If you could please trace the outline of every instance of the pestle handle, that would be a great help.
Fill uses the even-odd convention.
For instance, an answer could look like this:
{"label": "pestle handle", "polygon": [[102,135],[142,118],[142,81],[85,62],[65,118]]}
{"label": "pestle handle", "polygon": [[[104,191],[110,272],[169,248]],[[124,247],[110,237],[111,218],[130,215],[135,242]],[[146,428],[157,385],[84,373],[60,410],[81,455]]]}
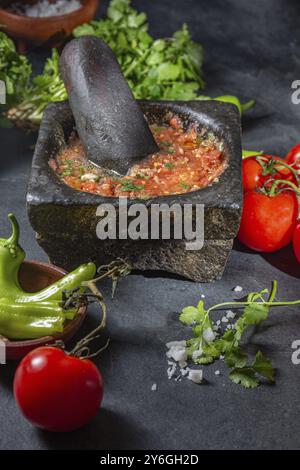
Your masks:
{"label": "pestle handle", "polygon": [[108,45],[98,38],[91,36],[83,36],[68,43],[63,50],[60,60],[60,70],[68,93],[70,105],[74,116],[77,131],[89,159],[96,164],[124,175],[128,172],[129,168],[148,155],[157,152],[158,148],[144,115],[139,105],[135,100],[113,52]]}

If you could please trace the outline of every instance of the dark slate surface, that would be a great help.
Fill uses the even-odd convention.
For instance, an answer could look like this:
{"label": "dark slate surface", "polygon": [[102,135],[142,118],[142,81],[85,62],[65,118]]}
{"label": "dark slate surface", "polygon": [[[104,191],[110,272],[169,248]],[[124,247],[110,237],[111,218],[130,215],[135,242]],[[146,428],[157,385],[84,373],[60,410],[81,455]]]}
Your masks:
{"label": "dark slate surface", "polygon": [[[277,369],[277,386],[264,385],[253,391],[244,390],[230,383],[223,365],[213,365],[205,370],[206,385],[198,386],[188,381],[178,383],[168,381],[166,374],[165,341],[185,338],[188,332],[177,320],[178,312],[184,305],[196,303],[201,293],[205,294],[207,303],[237,297],[231,289],[238,284],[247,289],[258,289],[269,284],[273,278],[278,279],[280,286],[278,298],[298,298],[300,268],[294,263],[290,248],[273,255],[263,256],[245,252],[237,245],[231,255],[223,280],[214,284],[202,285],[171,277],[132,275],[120,284],[117,297],[112,303],[109,299],[109,319],[108,334],[112,339],[111,347],[97,362],[105,378],[106,390],[103,407],[96,419],[87,428],[68,435],[54,435],[36,430],[22,418],[13,400],[12,391],[13,366],[1,366],[0,389],[0,449],[31,449],[151,449],[229,449],[300,448],[299,399],[300,367],[291,364],[291,342],[300,337],[299,310],[288,308],[276,311],[261,331],[250,340],[271,356]],[[291,82],[299,77],[300,51],[298,22],[300,7],[298,1],[270,0],[263,2],[258,0],[220,1],[188,0],[184,2],[139,0],[138,4],[149,13],[152,34],[167,36],[184,21],[189,23],[194,37],[203,43],[206,51],[206,63],[205,70],[209,94],[231,92],[247,97],[257,97],[258,106],[244,121],[244,147],[283,153],[299,139],[299,125],[300,107],[290,104]],[[23,227],[22,243],[29,257],[46,259],[34,240],[25,209],[25,191],[32,153],[30,146],[35,139],[17,130],[4,130],[0,129],[1,150],[0,173],[1,209],[1,234],[8,234],[7,212],[13,209]],[[93,310],[85,326],[86,331],[97,321],[97,312]],[[218,377],[213,374],[217,367],[223,373]],[[157,383],[157,392],[151,392],[152,383]],[[109,284],[102,289],[108,298]],[[34,58],[39,66],[39,54],[35,53]]]}

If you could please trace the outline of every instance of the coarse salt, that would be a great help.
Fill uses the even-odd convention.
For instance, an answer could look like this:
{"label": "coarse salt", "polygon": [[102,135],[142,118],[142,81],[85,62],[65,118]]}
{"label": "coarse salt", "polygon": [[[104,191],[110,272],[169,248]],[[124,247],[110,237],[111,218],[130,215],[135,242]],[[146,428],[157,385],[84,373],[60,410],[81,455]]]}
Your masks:
{"label": "coarse salt", "polygon": [[212,328],[209,327],[203,331],[203,337],[206,342],[213,342],[215,339],[215,334],[212,329]]}
{"label": "coarse salt", "polygon": [[243,289],[241,286],[237,285],[233,290],[235,292],[241,292]]}
{"label": "coarse salt", "polygon": [[63,15],[77,10],[82,7],[81,1],[77,0],[57,0],[53,3],[50,3],[49,0],[40,0],[34,4],[22,4],[22,2],[15,2],[10,6],[9,10],[16,14],[22,15],[30,17],[37,17],[35,18],[47,17]]}
{"label": "coarse salt", "polygon": [[170,380],[172,378],[176,371],[176,363],[172,363],[174,364],[168,368],[167,371],[168,379]]}
{"label": "coarse salt", "polygon": [[226,313],[226,317],[229,319],[234,319],[236,314],[232,311],[231,310],[227,310]]}
{"label": "coarse salt", "polygon": [[152,391],[156,391],[157,389],[157,385],[158,384],[154,383],[151,388]]}
{"label": "coarse salt", "polygon": [[191,369],[189,370],[188,379],[195,383],[199,384],[202,383],[203,377],[203,371],[199,369]]}
{"label": "coarse salt", "polygon": [[176,349],[172,348],[166,353],[168,358],[173,358],[176,362],[185,361],[187,360],[187,353],[185,349]]}

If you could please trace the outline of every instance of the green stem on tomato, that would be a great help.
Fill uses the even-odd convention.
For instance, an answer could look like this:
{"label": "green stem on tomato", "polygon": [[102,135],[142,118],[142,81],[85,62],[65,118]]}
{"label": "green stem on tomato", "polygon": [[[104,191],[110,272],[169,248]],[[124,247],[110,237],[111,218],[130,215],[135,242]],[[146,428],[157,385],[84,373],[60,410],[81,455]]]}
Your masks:
{"label": "green stem on tomato", "polygon": [[264,162],[269,163],[267,164],[273,163],[277,166],[277,170],[279,171],[282,169],[279,167],[283,167],[289,169],[295,178],[298,184],[300,183],[300,181],[298,173],[293,167],[284,161],[282,161],[274,159],[271,158],[271,160],[266,157],[262,156],[257,156],[256,159],[258,162],[262,167],[264,166]]}
{"label": "green stem on tomato", "polygon": [[268,193],[268,194],[270,197],[274,197],[276,195],[276,191],[278,184],[283,184],[288,186],[295,192],[297,196],[300,196],[300,189],[293,183],[287,180],[283,180],[279,179],[281,180],[275,180]]}

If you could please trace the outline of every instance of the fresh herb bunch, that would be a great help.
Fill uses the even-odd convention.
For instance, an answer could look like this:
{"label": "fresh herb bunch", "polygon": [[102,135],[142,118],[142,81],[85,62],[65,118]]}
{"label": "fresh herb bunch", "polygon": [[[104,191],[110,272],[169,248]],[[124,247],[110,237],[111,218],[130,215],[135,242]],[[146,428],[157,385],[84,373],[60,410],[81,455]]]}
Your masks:
{"label": "fresh herb bunch", "polygon": [[37,127],[40,123],[45,107],[51,102],[67,100],[67,92],[59,74],[59,55],[56,49],[53,49],[51,57],[47,59],[44,69],[42,74],[33,78],[31,85],[27,87],[25,99],[19,102],[18,106],[12,108],[7,112],[7,117],[21,126],[32,127]]}
{"label": "fresh herb bunch", "polygon": [[205,86],[202,75],[203,55],[203,50],[202,46],[192,41],[187,26],[183,25],[182,29],[173,34],[172,38],[154,40],[149,34],[146,14],[138,12],[130,6],[130,0],[112,0],[107,11],[107,17],[78,27],[73,32],[74,36],[95,35],[104,40],[114,51],[124,73],[134,94],[137,99],[175,99],[189,100],[197,97],[197,91]]}
{"label": "fresh herb bunch", "polygon": [[4,81],[6,87],[7,105],[10,107],[20,102],[25,97],[31,74],[31,66],[25,56],[17,53],[14,43],[4,32],[0,32],[0,80]]}
{"label": "fresh herb bunch", "polygon": [[[267,288],[259,292],[250,293],[245,301],[231,302],[227,302],[215,305],[206,310],[202,300],[198,303],[197,307],[190,306],[183,309],[180,316],[180,321],[186,325],[193,326],[193,338],[187,341],[187,349],[188,357],[198,364],[206,365],[210,364],[224,356],[225,363],[230,369],[229,377],[234,383],[239,384],[246,388],[254,388],[258,386],[260,382],[259,377],[263,377],[271,382],[275,382],[275,372],[273,367],[271,361],[264,356],[261,351],[257,351],[254,360],[249,363],[247,352],[241,345],[245,332],[250,328],[254,326],[258,326],[268,318],[270,308],[275,307],[300,304],[300,301],[286,302],[275,302],[275,297],[277,289],[277,282],[273,281],[272,289],[269,295]],[[223,310],[227,308],[243,310],[243,312],[231,329],[226,331],[222,336],[215,336],[214,331],[214,324],[210,316],[211,312],[217,310]]]}
{"label": "fresh herb bunch", "polygon": [[[198,95],[199,90],[204,87],[204,83],[202,74],[203,52],[202,46],[192,41],[187,26],[183,25],[182,29],[174,33],[171,38],[154,40],[149,34],[146,14],[138,12],[130,6],[130,0],[111,0],[106,17],[78,27],[73,31],[73,36],[92,35],[100,37],[112,48],[136,99],[169,100],[212,100],[209,96]],[[17,54],[13,44],[4,33],[0,35],[0,64],[2,62],[2,48],[13,49],[14,55],[6,61],[6,67],[3,71],[9,90],[15,90],[12,94],[15,99],[11,101],[7,117],[21,127],[35,128],[39,126],[44,110],[50,102],[67,100],[67,94],[59,73],[59,56],[56,50],[52,50],[52,57],[47,60],[43,73],[33,78],[32,83],[28,84],[31,72],[31,68],[26,58]],[[241,113],[252,107],[255,102],[252,100],[242,105],[236,96],[226,95],[214,99],[236,105]],[[2,70],[0,65],[0,77]]]}

